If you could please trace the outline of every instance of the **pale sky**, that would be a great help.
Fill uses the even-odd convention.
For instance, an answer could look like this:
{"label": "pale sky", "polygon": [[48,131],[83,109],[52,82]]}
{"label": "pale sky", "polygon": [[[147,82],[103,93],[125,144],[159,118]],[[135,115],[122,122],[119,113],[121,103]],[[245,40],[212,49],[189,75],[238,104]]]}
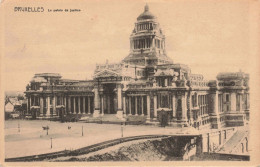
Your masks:
{"label": "pale sky", "polygon": [[[133,29],[137,17],[143,12],[146,2],[148,3],[150,10],[157,18],[166,37],[166,48],[168,56],[172,58],[175,63],[187,64],[191,69],[192,73],[203,74],[206,79],[215,79],[218,72],[232,72],[241,70],[247,72],[252,71],[249,63],[253,56],[250,50],[250,42],[252,37],[250,7],[252,1],[240,0],[210,0],[198,1],[192,0],[188,1],[184,0],[159,1],[123,1],[115,0],[93,1],[68,0],[64,1],[58,0],[53,1],[47,0],[31,0],[15,2],[11,0],[5,2],[4,33],[5,44],[4,49],[5,56],[4,65],[4,85],[5,90],[18,90],[23,91],[35,73],[48,72],[60,73],[65,79],[91,79],[95,68],[95,63],[105,63],[107,58],[111,63],[119,62],[128,55],[130,46],[129,37]],[[22,7],[28,6],[35,7],[44,7],[45,11],[41,13],[13,12],[15,6]],[[57,9],[80,9],[82,12],[67,13],[63,12],[61,13],[47,12],[48,9]]]}

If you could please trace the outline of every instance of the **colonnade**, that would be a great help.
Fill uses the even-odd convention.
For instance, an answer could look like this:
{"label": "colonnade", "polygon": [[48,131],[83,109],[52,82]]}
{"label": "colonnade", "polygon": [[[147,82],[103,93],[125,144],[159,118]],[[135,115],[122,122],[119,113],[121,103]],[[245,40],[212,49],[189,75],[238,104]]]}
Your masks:
{"label": "colonnade", "polygon": [[59,114],[57,112],[57,108],[59,108],[63,107],[65,111],[65,113],[74,113],[74,114],[78,113],[82,113],[91,114],[92,112],[92,102],[93,104],[92,96],[77,96],[69,95],[71,96],[57,95],[51,96],[45,95],[47,96],[36,95],[32,95],[27,98],[27,115],[31,108],[32,106],[37,107],[39,107],[40,113],[40,115],[47,115],[45,116],[51,115],[51,109],[53,115]]}

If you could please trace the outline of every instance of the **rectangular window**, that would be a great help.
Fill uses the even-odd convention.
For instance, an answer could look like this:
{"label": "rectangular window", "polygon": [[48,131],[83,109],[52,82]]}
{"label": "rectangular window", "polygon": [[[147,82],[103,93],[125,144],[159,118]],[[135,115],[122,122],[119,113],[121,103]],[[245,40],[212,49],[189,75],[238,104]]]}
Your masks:
{"label": "rectangular window", "polygon": [[229,102],[230,101],[229,94],[226,94],[226,102]]}
{"label": "rectangular window", "polygon": [[162,98],[161,104],[162,108],[168,108],[169,107],[168,100],[168,95],[163,95],[161,96]]}

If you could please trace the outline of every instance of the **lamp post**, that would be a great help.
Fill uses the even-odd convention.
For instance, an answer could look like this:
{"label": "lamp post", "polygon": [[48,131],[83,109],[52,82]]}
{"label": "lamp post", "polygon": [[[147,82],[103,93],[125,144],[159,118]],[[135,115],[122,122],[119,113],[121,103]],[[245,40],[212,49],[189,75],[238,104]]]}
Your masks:
{"label": "lamp post", "polygon": [[123,139],[123,124],[121,122],[121,136]]}
{"label": "lamp post", "polygon": [[18,131],[20,134],[20,123],[18,121]]}
{"label": "lamp post", "polygon": [[52,148],[52,136],[51,138],[51,150]]}
{"label": "lamp post", "polygon": [[47,134],[48,136],[48,131],[49,127],[47,125],[46,132],[47,130]]}

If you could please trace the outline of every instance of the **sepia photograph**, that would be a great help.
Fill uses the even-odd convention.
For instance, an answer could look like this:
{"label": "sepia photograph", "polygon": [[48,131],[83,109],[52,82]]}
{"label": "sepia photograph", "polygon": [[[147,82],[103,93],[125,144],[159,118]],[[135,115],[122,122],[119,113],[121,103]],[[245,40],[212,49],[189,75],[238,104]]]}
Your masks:
{"label": "sepia photograph", "polygon": [[145,166],[165,162],[169,165],[180,164],[192,165],[197,162],[211,162],[211,166],[219,162],[244,162],[245,166],[251,162],[260,162],[255,158],[260,148],[257,141],[259,129],[258,97],[259,89],[255,89],[259,82],[259,54],[257,50],[259,46],[259,2],[254,0],[199,0],[167,1],[153,0],[149,1],[95,0],[86,1],[58,0],[1,0],[1,13],[3,29],[1,65],[1,103],[2,107],[1,120],[1,165],[6,166],[10,163],[21,164],[45,163],[57,165],[61,163],[93,163],[97,166],[101,163],[120,163],[138,162]]}

